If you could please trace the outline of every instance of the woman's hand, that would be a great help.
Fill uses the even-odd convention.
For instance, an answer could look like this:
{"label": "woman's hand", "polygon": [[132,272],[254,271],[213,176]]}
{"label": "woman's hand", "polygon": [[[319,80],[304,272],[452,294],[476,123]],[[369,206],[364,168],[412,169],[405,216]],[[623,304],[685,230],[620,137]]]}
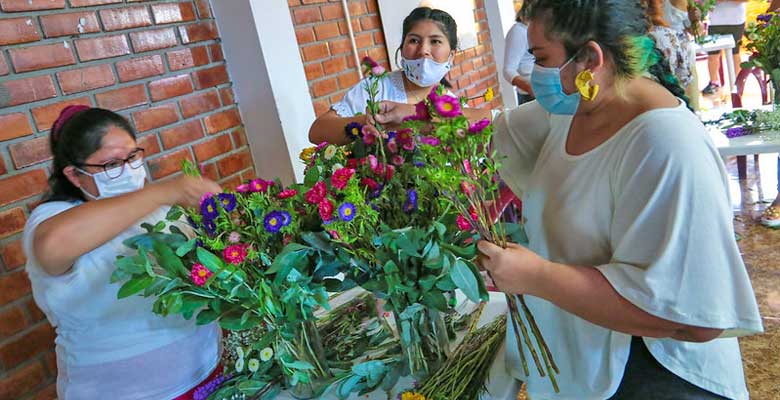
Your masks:
{"label": "woman's hand", "polygon": [[482,254],[477,258],[480,266],[489,271],[494,282],[502,292],[514,294],[525,294],[532,288],[540,271],[547,266],[548,261],[522,246],[510,242],[506,250],[492,243],[483,240],[478,243],[478,249]]}
{"label": "woman's hand", "polygon": [[223,190],[217,183],[207,178],[182,175],[169,182],[159,184],[167,187],[171,196],[171,204],[177,204],[186,207],[198,207],[204,195],[210,193],[214,194],[221,193]]}
{"label": "woman's hand", "polygon": [[376,122],[390,129],[396,129],[403,121],[404,117],[415,114],[415,109],[413,105],[388,101],[381,101],[379,104],[379,110],[374,119],[366,109],[369,123]]}

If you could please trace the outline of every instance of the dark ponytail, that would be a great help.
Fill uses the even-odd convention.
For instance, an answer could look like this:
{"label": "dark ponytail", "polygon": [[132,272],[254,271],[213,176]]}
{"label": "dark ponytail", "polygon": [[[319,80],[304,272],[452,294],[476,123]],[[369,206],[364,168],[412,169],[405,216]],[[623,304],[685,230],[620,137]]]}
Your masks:
{"label": "dark ponytail", "polygon": [[[577,53],[589,40],[598,43],[615,66],[615,74],[619,79],[628,80],[649,73],[662,85],[673,94],[683,99],[689,107],[684,91],[672,73],[667,60],[654,41],[649,35],[650,24],[641,0],[525,0],[532,2],[528,11],[528,20],[540,19],[544,21],[547,35],[562,41],[569,57]],[[588,55],[582,52],[579,57],[583,58]]]}
{"label": "dark ponytail", "polygon": [[[436,23],[447,37],[451,50],[457,50],[458,46],[457,24],[450,14],[442,10],[437,9],[433,9],[429,7],[417,7],[403,20],[401,45],[396,52],[396,56],[402,47],[407,35],[414,27],[419,22],[425,20],[430,20]],[[441,79],[441,84],[448,88],[453,87],[445,77]]]}
{"label": "dark ponytail", "polygon": [[118,127],[125,131],[135,140],[135,133],[129,122],[120,115],[106,109],[70,106],[63,110],[50,132],[50,146],[53,157],[52,172],[49,178],[49,193],[44,197],[44,202],[85,200],[84,196],[80,189],[72,184],[64,174],[63,169],[71,165],[83,164],[87,158],[100,149],[102,140],[110,127]]}

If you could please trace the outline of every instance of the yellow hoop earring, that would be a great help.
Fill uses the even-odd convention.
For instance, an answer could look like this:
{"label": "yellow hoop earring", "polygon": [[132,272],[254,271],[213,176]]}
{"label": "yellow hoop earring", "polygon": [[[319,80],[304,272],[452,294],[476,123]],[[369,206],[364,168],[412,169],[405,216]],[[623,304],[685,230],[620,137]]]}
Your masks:
{"label": "yellow hoop earring", "polygon": [[594,77],[592,71],[588,70],[582,70],[577,76],[575,80],[575,84],[583,99],[587,101],[591,101],[595,99],[599,91],[599,85],[593,83]]}

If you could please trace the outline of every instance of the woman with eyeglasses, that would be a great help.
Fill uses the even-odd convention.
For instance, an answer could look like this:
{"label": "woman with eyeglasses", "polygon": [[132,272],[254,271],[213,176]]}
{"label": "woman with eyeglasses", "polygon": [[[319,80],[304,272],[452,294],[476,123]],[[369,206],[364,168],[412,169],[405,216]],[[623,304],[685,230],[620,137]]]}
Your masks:
{"label": "woman with eyeglasses", "polygon": [[183,176],[159,184],[147,185],[143,149],[138,147],[133,129],[124,117],[110,111],[82,106],[71,106],[64,109],[51,130],[50,141],[53,159],[50,189],[43,202],[31,214],[24,231],[23,244],[27,259],[26,269],[31,282],[35,301],[56,330],[57,388],[59,399],[156,399],[191,398],[193,388],[213,372],[218,362],[220,331],[217,325],[198,326],[180,317],[160,317],[151,312],[153,299],[137,296],[117,301],[118,283],[111,282],[116,257],[132,252],[122,244],[128,238],[143,233],[142,222],[153,224],[165,218],[169,206],[177,204],[188,206],[197,205],[204,194],[220,192],[220,187],[210,180]]}

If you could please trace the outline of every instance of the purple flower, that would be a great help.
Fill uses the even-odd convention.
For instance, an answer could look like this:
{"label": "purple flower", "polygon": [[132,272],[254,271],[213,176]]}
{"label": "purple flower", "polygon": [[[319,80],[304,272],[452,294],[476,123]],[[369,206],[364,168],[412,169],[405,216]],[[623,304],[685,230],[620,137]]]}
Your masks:
{"label": "purple flower", "polygon": [[209,237],[213,237],[216,232],[217,227],[215,222],[212,220],[205,220],[203,224],[204,229],[208,235]]}
{"label": "purple flower", "polygon": [[447,95],[443,95],[433,102],[435,108],[437,112],[441,117],[448,118],[454,118],[462,114],[462,113],[459,101],[457,98]]}
{"label": "purple flower", "polygon": [[772,19],[773,15],[771,14],[761,14],[757,16],[757,21],[765,22],[766,23],[770,21]]}
{"label": "purple flower", "polygon": [[383,184],[378,184],[378,186],[373,190],[369,192],[369,198],[372,199],[378,198],[381,194],[383,190],[384,186]]}
{"label": "purple flower", "polygon": [[421,161],[416,161],[412,164],[416,167],[421,168],[425,166],[425,163]]}
{"label": "purple flower", "polygon": [[235,209],[237,204],[235,195],[231,193],[219,193],[218,196],[219,201],[222,206],[227,212],[231,212]]}
{"label": "purple flower", "polygon": [[404,203],[403,208],[404,212],[409,213],[413,212],[413,211],[417,210],[418,206],[418,198],[417,193],[415,189],[407,189],[407,201]]}
{"label": "purple flower", "polygon": [[192,228],[196,228],[197,230],[197,225],[193,219],[188,215],[187,214],[186,219],[188,223]]}
{"label": "purple flower", "polygon": [[282,226],[285,227],[289,225],[292,221],[292,219],[290,213],[286,211],[280,211],[280,212],[282,219]]}
{"label": "purple flower", "polygon": [[433,146],[437,146],[440,144],[440,140],[436,137],[430,136],[423,136],[419,138],[421,144]]}
{"label": "purple flower", "polygon": [[264,226],[266,231],[270,233],[278,233],[284,225],[285,220],[290,216],[285,217],[282,212],[278,211],[272,211],[265,216],[264,221]]}
{"label": "purple flower", "polygon": [[219,214],[216,201],[212,196],[208,196],[201,201],[201,214],[205,220],[212,220],[216,218]]}
{"label": "purple flower", "polygon": [[734,138],[751,134],[752,133],[752,129],[751,128],[739,127],[733,127],[728,129],[727,128],[726,134],[727,138],[731,139]]}
{"label": "purple flower", "polygon": [[219,374],[218,376],[211,380],[197,387],[193,395],[193,400],[205,400],[213,393],[218,390],[221,385],[226,379],[225,375]]}
{"label": "purple flower", "polygon": [[350,122],[345,128],[346,132],[349,137],[353,139],[356,139],[361,133],[363,125],[357,122]]}
{"label": "purple flower", "polygon": [[356,208],[354,204],[349,202],[345,202],[339,207],[338,212],[340,217],[342,221],[347,222],[351,221],[355,216],[356,212]]}
{"label": "purple flower", "polygon": [[470,124],[469,131],[470,133],[475,134],[482,132],[486,127],[490,125],[490,120],[486,118],[485,118],[471,125]]}

